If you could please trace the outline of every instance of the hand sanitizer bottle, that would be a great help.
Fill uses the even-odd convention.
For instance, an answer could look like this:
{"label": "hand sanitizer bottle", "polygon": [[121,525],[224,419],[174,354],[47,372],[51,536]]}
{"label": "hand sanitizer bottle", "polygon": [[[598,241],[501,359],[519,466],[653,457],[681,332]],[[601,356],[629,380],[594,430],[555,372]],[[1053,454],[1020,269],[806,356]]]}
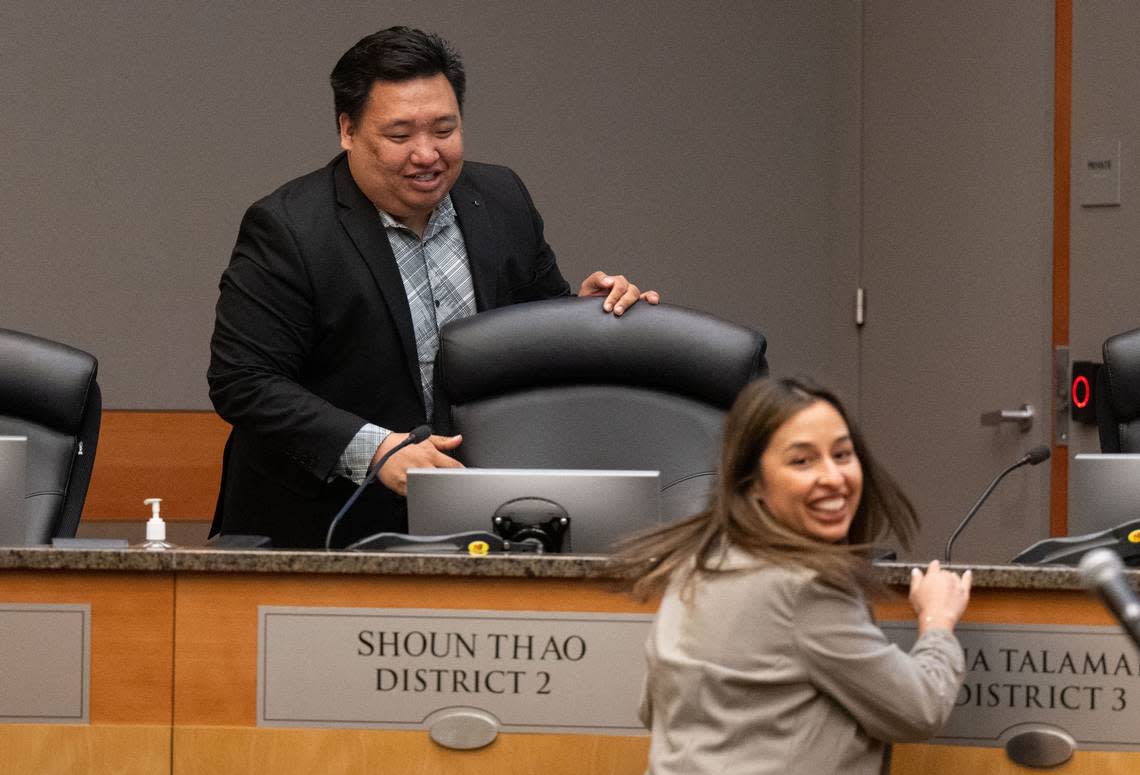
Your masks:
{"label": "hand sanitizer bottle", "polygon": [[149,498],[144,500],[144,504],[151,506],[152,515],[146,524],[146,541],[142,544],[142,549],[153,551],[161,551],[174,548],[173,544],[166,542],[166,530],[165,523],[160,515],[161,498]]}

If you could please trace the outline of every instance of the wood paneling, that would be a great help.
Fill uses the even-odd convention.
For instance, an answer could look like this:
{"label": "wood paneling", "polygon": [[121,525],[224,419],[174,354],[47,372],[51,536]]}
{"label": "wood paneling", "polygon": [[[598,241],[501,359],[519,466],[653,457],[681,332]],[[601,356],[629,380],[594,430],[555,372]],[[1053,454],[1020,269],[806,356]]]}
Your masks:
{"label": "wood paneling", "polygon": [[213,515],[220,480],[222,454],[230,426],[212,412],[105,411],[103,415],[94,471],[83,513],[83,520],[145,520],[151,512],[141,501],[149,497],[163,497],[162,513],[166,520],[211,520]]}
{"label": "wood paneling", "polygon": [[[974,588],[966,611],[961,621],[967,623],[987,623],[992,624],[1027,623],[1054,625],[1110,626],[1116,624],[1110,613],[1082,591],[1034,590],[1010,590]],[[903,595],[897,600],[875,605],[878,620],[914,620],[915,614]]]}
{"label": "wood paneling", "polygon": [[[1070,286],[1071,202],[1072,74],[1073,13],[1072,0],[1056,0],[1055,12],[1054,61],[1053,209],[1052,272],[1052,347],[1069,346]],[[1050,467],[1050,536],[1068,535],[1068,447],[1053,445]],[[1067,386],[1055,385],[1052,411],[1054,418],[1059,394],[1067,395]]]}
{"label": "wood paneling", "polygon": [[[1095,604],[1084,591],[1002,590],[974,588],[963,621],[969,623],[1070,625],[1101,626],[1114,624],[1113,618],[1103,606]],[[986,773],[990,775],[1018,775],[1041,771],[1019,766],[1009,760],[1003,749],[915,744],[895,746],[891,770],[892,775],[926,775],[930,773]],[[1068,763],[1047,771],[1061,775],[1120,775],[1140,771],[1140,753],[1078,751]],[[915,614],[904,599],[876,606],[876,614],[880,620],[912,620]]]}
{"label": "wood paneling", "polygon": [[653,613],[655,605],[638,604],[623,594],[607,591],[606,584],[581,580],[489,579],[426,577],[382,577],[180,574],[177,581],[178,605],[175,652],[177,694],[174,715],[176,725],[253,726],[256,720],[257,640],[257,605],[418,608],[622,612]]}
{"label": "wood paneling", "polygon": [[144,726],[0,725],[0,768],[4,773],[46,775],[153,775],[170,771],[171,749],[171,731],[168,725]]}
{"label": "wood paneling", "polygon": [[[128,573],[49,571],[6,571],[0,574],[0,601],[91,604],[92,608],[91,725],[0,725],[0,769],[13,772],[174,773],[185,775],[221,773],[401,772],[409,775],[511,773],[526,775],[637,775],[645,766],[648,738],[636,736],[504,734],[484,750],[460,752],[439,748],[424,731],[256,728],[257,606],[264,605],[575,611],[652,613],[656,604],[639,604],[602,583],[582,580],[200,573]],[[972,622],[1111,625],[1111,616],[1083,592],[976,589],[965,620]],[[907,775],[947,772],[1030,773],[1010,762],[1001,749],[922,745],[897,746],[891,773]],[[1078,751],[1068,764],[1050,771],[1069,775],[1121,775],[1137,771],[1138,753]],[[913,619],[909,604],[902,597],[875,607],[881,619]]]}
{"label": "wood paneling", "polygon": [[657,604],[639,604],[602,583],[580,580],[492,579],[409,577],[284,576],[180,574],[177,583],[178,614],[177,619],[174,771],[180,775],[239,772],[280,774],[324,772],[401,772],[409,775],[515,773],[522,775],[638,775],[644,771],[649,741],[645,736],[502,734],[488,748],[466,752],[451,751],[434,744],[425,731],[298,729],[256,728],[257,605],[268,605],[620,612],[653,613]]}
{"label": "wood paneling", "polygon": [[524,734],[503,734],[483,750],[455,751],[437,746],[424,731],[179,727],[175,729],[173,770],[176,775],[227,775],[238,772],[248,775],[309,775],[313,773],[398,773],[402,775],[565,775],[641,775],[646,767],[649,737]]}
{"label": "wood paneling", "polygon": [[86,604],[91,605],[91,635],[90,724],[170,724],[172,716],[174,634],[174,580],[170,574],[5,571],[0,574],[0,601],[11,603]]}
{"label": "wood paneling", "polygon": [[1048,773],[1052,775],[1134,775],[1140,765],[1140,754],[1113,752],[1077,751],[1069,761],[1055,768],[1042,769],[1023,767],[1012,762],[1002,748],[979,748],[956,746],[907,745],[894,746],[891,771],[892,775],[935,775],[941,773],[1000,775],[1030,775],[1034,773]]}

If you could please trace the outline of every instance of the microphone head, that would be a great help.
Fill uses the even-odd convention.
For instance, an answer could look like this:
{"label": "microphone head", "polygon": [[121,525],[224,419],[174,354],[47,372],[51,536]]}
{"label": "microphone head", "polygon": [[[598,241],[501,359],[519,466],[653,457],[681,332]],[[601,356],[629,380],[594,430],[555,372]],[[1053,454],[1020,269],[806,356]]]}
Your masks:
{"label": "microphone head", "polygon": [[1123,565],[1119,556],[1111,550],[1104,548],[1098,548],[1085,553],[1079,562],[1079,570],[1082,580],[1086,588],[1095,590],[1102,583],[1122,573]]}
{"label": "microphone head", "polygon": [[1029,465],[1036,465],[1050,458],[1051,454],[1050,448],[1044,445],[1039,445],[1029,450],[1025,456]]}
{"label": "microphone head", "polygon": [[425,440],[431,435],[432,431],[431,425],[423,424],[413,429],[408,436],[408,444],[417,444]]}

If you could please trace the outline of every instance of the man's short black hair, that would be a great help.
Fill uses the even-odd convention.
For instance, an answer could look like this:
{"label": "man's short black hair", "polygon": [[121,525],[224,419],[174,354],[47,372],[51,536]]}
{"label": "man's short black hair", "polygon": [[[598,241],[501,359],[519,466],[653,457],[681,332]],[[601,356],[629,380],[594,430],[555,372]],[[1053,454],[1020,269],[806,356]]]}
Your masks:
{"label": "man's short black hair", "polygon": [[442,73],[452,86],[461,112],[463,107],[466,78],[462,59],[456,50],[439,35],[404,26],[395,26],[374,33],[360,40],[341,57],[332,71],[330,79],[334,94],[334,104],[339,128],[339,116],[344,112],[355,124],[364,109],[373,83],[377,81],[400,82]]}

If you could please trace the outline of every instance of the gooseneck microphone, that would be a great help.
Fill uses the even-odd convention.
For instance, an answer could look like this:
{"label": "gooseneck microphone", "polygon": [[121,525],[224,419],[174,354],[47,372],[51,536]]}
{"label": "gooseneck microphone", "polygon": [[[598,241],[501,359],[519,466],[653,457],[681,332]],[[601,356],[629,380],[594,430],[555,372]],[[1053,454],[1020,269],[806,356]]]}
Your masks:
{"label": "gooseneck microphone", "polygon": [[1109,549],[1097,548],[1084,555],[1079,564],[1079,570],[1085,587],[1098,594],[1106,606],[1120,623],[1135,645],[1140,649],[1140,600],[1126,581],[1123,575],[1123,565],[1118,555]]}
{"label": "gooseneck microphone", "polygon": [[404,439],[383,455],[377,463],[369,468],[361,483],[333,518],[328,528],[324,547],[326,551],[330,549],[334,531],[340,521],[372,481],[378,478],[381,468],[396,452],[408,446],[422,442],[431,435],[432,430],[429,425],[424,424],[413,429]]}
{"label": "gooseneck microphone", "polygon": [[948,564],[951,560],[951,552],[954,541],[974,516],[1001,480],[1008,474],[1014,470],[1025,465],[1036,465],[1048,459],[1051,453],[1048,447],[1044,445],[1040,445],[1027,451],[1021,458],[997,475],[992,481],[949,538],[945,547],[944,560]]}

